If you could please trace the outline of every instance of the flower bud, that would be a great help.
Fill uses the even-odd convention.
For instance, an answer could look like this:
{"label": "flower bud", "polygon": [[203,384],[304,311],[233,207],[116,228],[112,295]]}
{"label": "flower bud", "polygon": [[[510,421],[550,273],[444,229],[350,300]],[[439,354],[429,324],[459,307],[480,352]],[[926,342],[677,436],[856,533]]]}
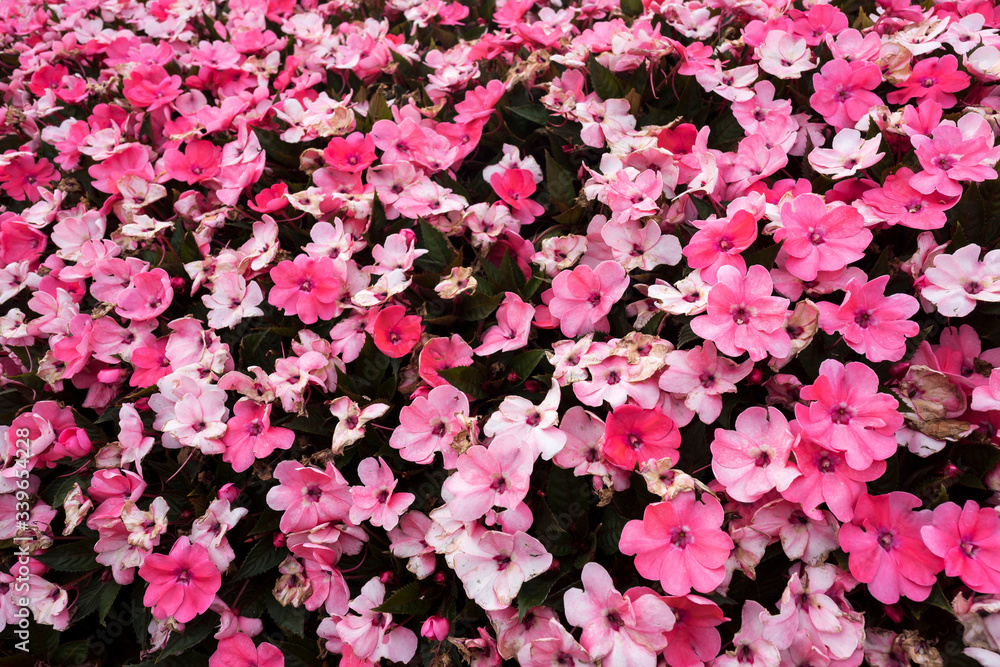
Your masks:
{"label": "flower bud", "polygon": [[439,616],[431,616],[425,620],[421,627],[420,633],[423,638],[439,641],[443,641],[448,635],[450,625],[448,620]]}

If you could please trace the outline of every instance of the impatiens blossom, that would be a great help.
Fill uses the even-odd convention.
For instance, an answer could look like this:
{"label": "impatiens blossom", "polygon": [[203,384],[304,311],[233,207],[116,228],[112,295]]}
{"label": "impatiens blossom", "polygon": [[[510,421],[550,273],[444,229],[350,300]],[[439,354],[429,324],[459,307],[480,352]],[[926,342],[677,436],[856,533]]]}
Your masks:
{"label": "impatiens blossom", "polygon": [[415,315],[406,315],[404,306],[390,306],[380,311],[373,324],[373,339],[377,348],[389,357],[396,358],[402,357],[413,349],[419,339],[421,331],[421,318]]}
{"label": "impatiens blossom", "polygon": [[903,419],[897,409],[898,404],[892,396],[878,392],[878,377],[872,369],[859,362],[851,362],[846,365],[829,358],[821,364],[819,376],[813,384],[802,389],[799,396],[805,401],[812,401],[807,405],[803,403],[795,405],[795,414],[805,434],[817,443],[831,450],[844,453],[848,465],[859,471],[867,469],[873,462],[889,458],[896,450],[895,432],[902,424]]}
{"label": "impatiens blossom", "polygon": [[216,650],[209,659],[209,667],[284,667],[285,661],[282,651],[272,644],[264,642],[256,646],[249,635],[241,633],[220,640]]}
{"label": "impatiens blossom", "polygon": [[221,574],[211,561],[207,550],[199,544],[192,544],[187,537],[181,537],[173,545],[169,554],[152,554],[147,556],[138,574],[149,583],[142,603],[152,608],[154,617],[161,619],[172,617],[178,622],[187,623],[208,609],[221,585]]}
{"label": "impatiens blossom", "polygon": [[763,360],[768,354],[781,358],[787,355],[791,346],[791,339],[783,328],[788,300],[773,296],[773,284],[767,270],[755,264],[744,273],[731,266],[724,266],[718,270],[718,282],[709,293],[707,313],[692,320],[691,327],[696,334],[713,342],[720,351],[729,356],[736,357],[747,351],[753,361]]}
{"label": "impatiens blossom", "polygon": [[268,303],[282,309],[287,315],[296,315],[306,324],[312,324],[321,319],[328,321],[343,311],[339,301],[341,294],[341,285],[334,261],[328,257],[313,258],[303,254],[295,257],[294,261],[283,261],[271,270],[271,275],[274,285],[268,296]]}
{"label": "impatiens blossom", "polygon": [[623,529],[619,546],[623,554],[635,556],[636,569],[647,579],[658,580],[669,595],[682,595],[690,593],[692,589],[705,593],[713,591],[725,578],[725,564],[733,547],[733,541],[721,528],[724,516],[722,505],[714,498],[708,495],[699,501],[692,492],[678,494],[673,500],[652,504],[646,507],[642,520],[630,520]]}
{"label": "impatiens blossom", "polygon": [[924,284],[919,292],[923,298],[935,305],[939,313],[947,317],[962,317],[972,312],[978,302],[1000,302],[1000,250],[991,250],[980,260],[981,247],[972,243],[950,254],[940,254],[934,257],[932,264],[924,273]]}
{"label": "impatiens blossom", "polygon": [[795,439],[789,429],[787,419],[775,408],[751,407],[740,414],[735,421],[736,431],[717,429],[711,446],[713,472],[730,497],[741,502],[754,502],[773,489],[783,492],[800,473],[789,459]]}
{"label": "impatiens blossom", "polygon": [[563,271],[553,279],[549,309],[553,317],[557,318],[561,331],[565,336],[572,337],[596,331],[607,330],[606,316],[617,300],[621,298],[629,284],[628,277],[618,263],[610,261],[603,261],[594,269],[587,266],[579,266],[571,271]]}
{"label": "impatiens blossom", "polygon": [[488,447],[476,446],[470,448],[458,458],[456,473],[445,482],[442,489],[449,499],[452,518],[462,521],[473,521],[483,516],[493,507],[513,509],[524,500],[528,492],[531,469],[531,452],[523,447],[523,442],[511,436],[501,435],[494,439]]}
{"label": "impatiens blossom", "polygon": [[790,256],[785,265],[789,272],[805,281],[815,280],[820,271],[837,271],[862,257],[864,249],[872,240],[872,233],[865,228],[862,216],[854,209],[848,206],[828,207],[819,196],[806,194],[782,205],[781,210],[782,227],[775,232],[774,240],[783,241],[782,248]]}
{"label": "impatiens blossom", "polygon": [[635,466],[651,459],[658,460],[666,458],[676,462],[681,437],[672,420],[656,407],[646,410],[634,405],[623,405],[614,409],[607,419],[604,431],[603,454],[612,465],[631,471]]}
{"label": "impatiens blossom", "polygon": [[507,607],[514,599],[525,582],[538,576],[547,570],[552,563],[552,557],[537,539],[523,532],[517,532],[512,535],[497,531],[487,531],[477,538],[470,535],[465,541],[462,548],[454,557],[456,573],[462,581],[468,596],[485,610],[498,610]]}
{"label": "impatiens blossom", "polygon": [[820,310],[820,326],[828,333],[841,333],[848,345],[857,352],[863,354],[872,362],[901,360],[906,350],[906,339],[915,336],[919,331],[919,324],[908,319],[919,310],[919,303],[914,297],[904,294],[884,295],[889,276],[881,276],[864,284],[854,279],[845,287],[846,295],[844,301],[840,306],[827,302],[817,304]]}
{"label": "impatiens blossom", "polygon": [[748,360],[738,364],[727,358],[718,356],[716,346],[710,341],[706,341],[704,345],[688,350],[676,350],[669,352],[665,359],[667,367],[660,376],[658,383],[660,389],[675,394],[683,395],[686,407],[696,412],[703,423],[708,424],[714,422],[722,411],[723,404],[721,394],[737,391],[737,383],[748,375],[752,369],[752,361]]}
{"label": "impatiens blossom", "polygon": [[399,416],[400,425],[394,430],[390,440],[390,446],[400,451],[400,456],[407,460],[422,464],[430,463],[436,452],[442,453],[446,466],[453,467],[458,454],[450,447],[452,443],[465,426],[460,418],[468,415],[469,409],[468,398],[460,391],[449,385],[433,388],[425,397],[416,397],[411,404],[403,408]]}
{"label": "impatiens blossom", "polygon": [[994,508],[982,507],[970,499],[961,507],[949,501],[934,508],[931,522],[921,528],[920,533],[924,542],[932,553],[944,559],[945,575],[956,576],[976,592],[993,594],[1000,593],[1000,518]]}
{"label": "impatiens blossom", "polygon": [[337,634],[358,658],[374,663],[384,658],[394,662],[407,663],[415,654],[417,647],[417,638],[413,631],[392,623],[393,619],[392,615],[373,611],[384,602],[385,594],[385,587],[377,577],[369,581],[362,587],[360,595],[354,598],[349,605],[354,614],[348,614],[336,623]]}
{"label": "impatiens blossom", "polygon": [[397,483],[384,460],[369,458],[360,462],[358,466],[358,474],[364,486],[351,487],[352,506],[348,515],[352,523],[359,524],[367,519],[372,525],[391,530],[396,527],[400,516],[415,499],[414,495],[406,492],[394,492]]}
{"label": "impatiens blossom", "polygon": [[608,572],[598,563],[586,563],[581,574],[582,589],[572,588],[563,595],[568,623],[584,629],[579,642],[593,659],[611,667],[625,667],[632,664],[641,667],[656,667],[656,654],[668,644],[663,632],[674,628],[674,618],[670,608],[662,599],[644,589],[631,589],[624,594],[616,590]]}
{"label": "impatiens blossom", "polygon": [[295,439],[294,431],[284,428],[270,426],[271,404],[259,404],[247,399],[242,399],[234,406],[234,414],[226,424],[226,430],[222,440],[226,448],[223,459],[232,464],[234,471],[241,472],[250,467],[255,460],[267,457],[276,449],[290,449]]}
{"label": "impatiens blossom", "polygon": [[894,604],[902,597],[918,601],[926,599],[943,565],[943,560],[928,549],[921,536],[922,529],[932,523],[931,510],[915,510],[922,504],[918,498],[905,492],[893,492],[885,495],[861,497],[855,508],[853,522],[842,525],[840,533],[840,545],[849,555],[850,573],[867,586],[873,597],[886,604]]}

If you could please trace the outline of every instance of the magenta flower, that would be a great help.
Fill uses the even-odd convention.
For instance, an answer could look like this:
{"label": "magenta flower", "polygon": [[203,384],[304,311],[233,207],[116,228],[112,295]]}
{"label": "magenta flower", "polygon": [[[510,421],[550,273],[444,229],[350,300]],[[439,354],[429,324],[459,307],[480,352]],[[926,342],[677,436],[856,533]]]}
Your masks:
{"label": "magenta flower", "polygon": [[663,655],[669,667],[701,667],[706,663],[718,656],[721,646],[720,632],[715,628],[727,620],[722,611],[716,604],[700,596],[690,594],[685,596],[663,597],[674,616],[674,627],[666,632],[667,645]]}
{"label": "magenta flower", "polygon": [[1000,593],[1000,519],[994,507],[981,507],[975,502],[969,499],[962,508],[949,501],[934,508],[931,522],[921,528],[920,533],[925,544],[931,552],[944,559],[945,574],[950,577],[958,577],[975,592],[994,594]]}
{"label": "magenta flower", "polygon": [[773,296],[773,284],[767,269],[755,264],[744,273],[731,266],[722,266],[718,272],[718,282],[709,293],[707,313],[692,320],[691,329],[700,337],[713,341],[719,350],[729,356],[736,357],[747,351],[752,360],[759,361],[770,355],[779,358],[787,357],[791,349],[791,340],[784,327],[789,300]]}
{"label": "magenta flower", "polygon": [[670,459],[673,463],[677,463],[681,436],[672,419],[666,415],[657,407],[647,410],[635,405],[626,404],[616,407],[609,416],[605,425],[603,451],[604,455],[610,463],[625,470],[633,470],[637,464],[652,460]]}
{"label": "magenta flower", "polygon": [[651,504],[646,507],[642,520],[630,520],[623,529],[619,545],[623,554],[634,555],[636,568],[644,578],[658,580],[669,595],[687,595],[692,589],[705,593],[714,591],[726,577],[725,564],[734,546],[732,539],[722,529],[724,512],[718,500],[708,495],[698,502],[693,491],[677,494],[673,500]]}
{"label": "magenta flower", "polygon": [[970,76],[958,70],[958,62],[956,56],[950,54],[942,57],[930,57],[917,60],[909,76],[898,86],[899,90],[888,93],[887,99],[890,104],[903,104],[914,98],[923,101],[934,101],[946,109],[955,105],[958,100],[953,93],[961,91],[968,87],[971,80]]}
{"label": "magenta flower", "polygon": [[580,265],[571,271],[562,271],[553,279],[548,306],[553,317],[557,319],[562,333],[569,338],[599,330],[607,331],[608,325],[605,317],[624,294],[630,282],[624,270],[617,262],[603,261],[594,268]]}
{"label": "magenta flower", "polygon": [[352,523],[359,524],[367,519],[373,526],[381,527],[388,531],[396,528],[400,516],[413,502],[415,498],[414,494],[403,492],[394,492],[397,482],[385,461],[381,458],[366,458],[358,464],[358,474],[363,485],[352,487],[350,491],[353,504],[349,513],[349,518]]}
{"label": "magenta flower", "polygon": [[895,433],[903,425],[903,418],[898,411],[898,403],[892,396],[878,392],[878,377],[872,369],[861,363],[851,362],[846,365],[829,358],[821,364],[819,376],[813,384],[802,388],[799,396],[810,404],[798,403],[795,407],[795,415],[806,435],[823,447],[845,454],[847,464],[856,470],[866,470],[875,461],[885,460],[894,454],[897,448]]}
{"label": "magenta flower", "polygon": [[691,238],[682,251],[691,268],[701,269],[701,277],[708,282],[715,283],[718,269],[723,266],[733,266],[741,272],[746,272],[746,263],[741,253],[752,245],[757,237],[757,222],[753,215],[746,211],[737,211],[730,217],[699,223],[699,230]]}
{"label": "magenta flower", "polygon": [[222,149],[211,142],[206,140],[196,140],[188,143],[183,153],[179,150],[174,148],[168,149],[164,154],[164,165],[166,169],[167,176],[172,179],[185,182],[192,185],[213,178],[219,173],[221,166]]}
{"label": "magenta flower", "polygon": [[422,332],[421,319],[418,315],[406,315],[406,310],[404,306],[394,305],[382,309],[374,319],[372,335],[375,345],[381,352],[392,358],[399,358],[409,353],[419,340]]}
{"label": "magenta flower", "polygon": [[581,576],[582,590],[573,587],[563,595],[567,622],[584,630],[579,641],[593,659],[609,667],[654,667],[657,663],[656,654],[668,644],[664,633],[674,628],[674,618],[670,608],[663,600],[646,589],[634,588],[623,594],[616,590],[609,574],[601,565],[591,562],[584,566]]}
{"label": "magenta flower", "polygon": [[866,584],[873,597],[886,604],[894,604],[903,596],[915,601],[926,600],[943,566],[943,560],[926,547],[921,536],[921,529],[932,522],[931,510],[913,511],[922,504],[919,498],[904,492],[893,492],[885,495],[861,497],[855,508],[853,522],[842,525],[840,533],[840,546],[849,556],[849,567],[852,575],[859,581]]}
{"label": "magenta flower", "polygon": [[919,334],[919,324],[908,319],[920,310],[919,301],[908,294],[894,294],[887,297],[884,293],[890,277],[885,274],[863,284],[855,279],[847,283],[845,300],[840,306],[827,302],[817,303],[820,310],[819,325],[828,333],[842,334],[846,343],[855,351],[866,356],[872,362],[901,360],[906,350],[906,339]]}
{"label": "magenta flower", "polygon": [[815,280],[819,271],[837,271],[864,256],[864,251],[872,240],[872,233],[865,228],[863,216],[851,206],[836,206],[830,209],[822,198],[813,194],[803,194],[780,206],[782,226],[774,234],[775,241],[783,241],[782,249],[789,255],[785,267],[793,275],[805,281]]}
{"label": "magenta flower", "polygon": [[231,464],[235,472],[244,472],[258,459],[268,456],[276,449],[289,449],[295,441],[294,431],[284,428],[271,426],[270,422],[271,404],[260,404],[248,399],[240,399],[233,408],[234,414],[226,424],[226,430],[222,440],[226,447],[223,460]]}
{"label": "magenta flower", "polygon": [[149,583],[142,604],[152,608],[153,616],[158,619],[174,618],[177,622],[186,623],[208,610],[221,584],[221,574],[211,560],[207,549],[199,544],[192,544],[187,537],[181,537],[173,545],[168,555],[158,554],[149,554],[139,569],[139,576]]}
{"label": "magenta flower", "polygon": [[815,92],[810,98],[809,103],[815,111],[824,117],[827,122],[837,129],[854,126],[856,122],[868,114],[871,108],[882,104],[882,100],[872,91],[882,83],[882,74],[876,64],[863,60],[850,61],[838,59],[826,63],[818,74],[813,75],[813,84]]}
{"label": "magenta flower", "polygon": [[711,445],[712,457],[712,468],[716,478],[725,488],[727,495],[740,502],[755,502],[773,489],[783,492],[800,473],[789,457],[796,439],[789,430],[788,422],[777,408],[751,407],[741,413],[735,421],[736,431],[716,429],[715,438]]}
{"label": "magenta flower", "polygon": [[238,633],[220,640],[216,650],[209,659],[209,667],[284,667],[285,663],[284,657],[280,649],[273,645],[265,642],[256,647],[248,634]]}
{"label": "magenta flower", "polygon": [[451,385],[443,385],[430,390],[426,396],[417,396],[411,404],[402,408],[399,418],[399,426],[393,431],[389,442],[390,446],[400,451],[400,456],[405,460],[424,465],[430,463],[436,451],[442,454],[446,468],[454,468],[458,453],[450,446],[456,436],[465,426],[459,417],[468,417],[469,403],[465,394]]}
{"label": "magenta flower", "polygon": [[525,169],[514,168],[504,170],[502,174],[497,172],[493,173],[490,179],[490,184],[495,192],[509,207],[512,215],[522,224],[528,224],[544,213],[544,207],[529,198],[536,190],[536,185],[531,172]]}

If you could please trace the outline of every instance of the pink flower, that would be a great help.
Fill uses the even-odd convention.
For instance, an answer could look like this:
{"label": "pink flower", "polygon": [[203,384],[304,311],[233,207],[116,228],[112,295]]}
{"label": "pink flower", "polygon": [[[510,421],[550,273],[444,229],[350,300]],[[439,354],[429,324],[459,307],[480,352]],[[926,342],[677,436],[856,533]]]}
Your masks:
{"label": "pink flower", "polygon": [[732,539],[721,529],[724,519],[724,511],[718,500],[706,494],[701,502],[696,499],[694,492],[683,492],[671,500],[646,506],[642,520],[631,520],[624,526],[619,545],[623,554],[636,556],[635,564],[639,574],[648,579],[658,580],[669,595],[687,595],[692,589],[705,593],[713,591],[724,581],[726,574],[725,564],[734,546]]}
{"label": "pink flower", "polygon": [[523,532],[517,532],[512,535],[496,531],[487,531],[478,538],[469,536],[462,547],[454,555],[455,572],[462,581],[467,595],[485,610],[500,610],[511,604],[523,584],[545,572],[552,565],[552,558],[539,541]]}
{"label": "pink flower", "polygon": [[59,174],[48,160],[43,158],[36,161],[31,155],[22,155],[12,160],[4,166],[0,167],[0,186],[13,200],[37,202],[40,198],[39,188],[47,188],[51,182],[59,179]]}
{"label": "pink flower", "polygon": [[217,175],[221,168],[222,149],[211,142],[206,140],[196,140],[188,143],[183,153],[179,149],[170,148],[164,154],[164,165],[169,178],[190,184],[194,184],[211,179]]}
{"label": "pink flower", "polygon": [[484,516],[493,507],[512,509],[522,503],[528,493],[533,461],[530,450],[526,449],[523,442],[516,438],[500,435],[487,446],[473,446],[458,458],[456,472],[444,483],[442,491],[448,501],[453,519],[465,522],[474,521]]}
{"label": "pink flower", "polygon": [[342,282],[334,260],[329,257],[314,258],[301,253],[292,261],[284,260],[270,270],[270,276],[274,284],[268,296],[268,303],[283,310],[286,315],[297,315],[304,324],[313,324],[319,320],[329,320],[340,314],[343,308],[340,302]]}
{"label": "pink flower", "polygon": [[366,458],[358,464],[358,474],[363,486],[353,486],[350,490],[353,503],[349,513],[349,518],[352,523],[359,524],[367,519],[373,526],[381,527],[387,531],[394,529],[398,523],[400,515],[416,500],[414,494],[402,492],[394,493],[397,482],[385,461],[381,458]]}
{"label": "pink flower", "polygon": [[466,395],[451,385],[443,385],[430,390],[426,397],[416,397],[409,406],[402,407],[399,418],[399,426],[393,431],[389,442],[390,446],[400,451],[400,456],[405,460],[424,465],[431,462],[435,452],[441,452],[446,468],[453,468],[458,455],[450,446],[458,433],[464,429],[464,423],[458,418],[469,416],[469,403]]}
{"label": "pink flower", "polygon": [[921,538],[921,529],[932,522],[931,510],[912,511],[922,503],[916,496],[903,492],[893,492],[885,495],[875,496],[865,495],[858,501],[852,522],[841,526],[840,541],[842,549],[849,554],[849,567],[852,575],[859,581],[866,584],[872,596],[884,604],[894,604],[903,596],[915,601],[921,601],[927,598],[943,565],[943,560],[929,550]]}
{"label": "pink flower", "polygon": [[662,598],[670,608],[674,616],[674,627],[666,632],[667,646],[662,655],[670,667],[700,667],[717,656],[721,648],[721,636],[715,628],[727,620],[722,611],[716,604],[705,598],[695,595]]}
{"label": "pink flower", "polygon": [[971,80],[968,74],[958,71],[958,62],[956,56],[950,54],[939,58],[935,57],[924,58],[917,61],[907,79],[899,85],[899,90],[888,93],[887,99],[890,104],[904,104],[908,101],[915,98],[922,101],[935,101],[947,110],[958,102],[954,94],[967,88]]}
{"label": "pink flower", "polygon": [[688,264],[691,268],[702,269],[700,275],[706,282],[715,283],[718,269],[722,266],[733,266],[743,272],[747,269],[741,253],[752,245],[757,236],[757,221],[751,213],[742,210],[734,213],[731,217],[718,219],[701,224],[699,230],[692,237],[684,248],[683,254],[688,260]]}
{"label": "pink flower", "polygon": [[358,658],[373,663],[377,663],[384,658],[392,662],[407,663],[412,659],[416,652],[418,640],[415,634],[407,628],[392,624],[393,615],[373,610],[384,602],[385,594],[385,587],[377,577],[368,581],[363,587],[360,594],[351,600],[349,608],[356,613],[347,615],[336,623],[337,634]]}
{"label": "pink flower", "polygon": [[810,193],[799,196],[781,205],[781,221],[783,225],[774,235],[775,241],[784,241],[782,248],[789,256],[786,265],[787,270],[795,276],[805,281],[815,280],[819,271],[837,271],[864,256],[864,251],[872,239],[872,233],[865,228],[863,217],[851,206],[837,206],[829,209],[821,197]]}
{"label": "pink flower", "polygon": [[895,433],[903,425],[903,418],[897,410],[898,403],[892,396],[878,392],[879,379],[872,369],[861,363],[851,362],[846,365],[829,358],[821,364],[819,376],[813,384],[802,388],[800,396],[803,401],[812,401],[807,405],[801,402],[795,406],[795,414],[804,432],[815,442],[831,450],[845,453],[847,464],[858,471],[868,469],[874,461],[884,460],[895,454],[897,447]]}
{"label": "pink flower", "polygon": [[427,639],[433,639],[440,642],[444,640],[448,635],[450,628],[449,620],[440,616],[431,616],[423,621],[421,628],[421,636]]}
{"label": "pink flower", "polygon": [[660,460],[668,457],[675,464],[679,458],[677,450],[681,440],[680,434],[671,418],[664,415],[658,407],[647,410],[635,405],[627,404],[616,407],[609,416],[605,426],[603,452],[608,461],[614,465],[626,470],[632,470],[638,464],[651,460]]}
{"label": "pink flower", "polygon": [[800,503],[805,514],[813,519],[820,519],[823,513],[816,508],[824,502],[837,519],[850,522],[858,499],[867,493],[867,483],[879,478],[886,471],[886,462],[875,461],[865,470],[856,470],[847,465],[843,454],[818,446],[807,438],[801,438],[793,448],[797,467],[801,473],[781,495],[789,501]]}
{"label": "pink flower", "polygon": [[813,84],[815,92],[809,99],[810,106],[823,117],[826,122],[838,129],[854,126],[856,122],[868,114],[871,108],[882,104],[882,100],[872,91],[882,83],[882,76],[877,64],[860,60],[850,61],[838,59],[826,63],[818,74],[813,75]]}
{"label": "pink flower", "polygon": [[420,350],[418,361],[418,373],[421,379],[432,387],[436,387],[449,384],[438,374],[439,370],[471,365],[473,361],[473,350],[462,338],[458,333],[448,337],[435,337],[426,342]]}
{"label": "pink flower", "polygon": [[187,537],[181,537],[173,545],[168,555],[158,554],[149,554],[139,571],[140,577],[149,583],[142,604],[152,608],[154,617],[158,619],[174,618],[177,622],[186,623],[208,610],[221,584],[221,575],[209,557],[208,549],[198,544],[192,544]]}
{"label": "pink flower", "polygon": [[608,667],[655,667],[657,662],[656,654],[668,644],[664,633],[674,628],[674,619],[670,608],[663,600],[646,589],[634,588],[623,594],[616,590],[609,574],[601,565],[591,562],[585,565],[580,576],[584,589],[572,588],[564,594],[564,605],[567,622],[584,630],[579,641],[593,659]]}
{"label": "pink flower", "polygon": [[722,401],[721,394],[737,392],[736,383],[750,374],[753,368],[753,363],[750,359],[738,364],[727,358],[718,356],[715,345],[709,340],[702,345],[688,350],[676,350],[669,352],[665,358],[667,366],[660,376],[658,382],[660,390],[684,396],[684,404],[687,408],[696,412],[703,423],[710,424],[718,418],[722,409]]}
{"label": "pink flower", "polygon": [[284,428],[271,426],[270,422],[271,404],[259,404],[249,399],[241,399],[235,405],[233,410],[234,414],[226,424],[226,430],[222,440],[226,447],[223,460],[231,464],[235,472],[244,472],[258,459],[267,457],[276,449],[288,450],[294,444],[295,436],[294,431]]}
{"label": "pink flower", "polygon": [[740,502],[754,502],[773,489],[783,492],[800,473],[789,459],[795,439],[789,430],[787,421],[777,408],[750,407],[736,418],[736,431],[717,429],[711,446],[712,456],[712,468],[717,480],[725,487],[727,495]]}
{"label": "pink flower", "polygon": [[346,520],[352,503],[349,487],[342,475],[332,464],[328,464],[325,471],[302,465],[295,461],[282,461],[275,468],[274,477],[280,484],[270,489],[266,498],[268,506],[272,509],[283,512],[279,525],[282,532],[308,531],[323,523]]}
{"label": "pink flower", "polygon": [[544,213],[544,207],[529,198],[536,191],[536,185],[531,172],[525,169],[506,169],[502,174],[494,173],[490,179],[490,183],[494,191],[509,207],[512,215],[522,224],[530,224],[535,218]]}
{"label": "pink flower", "polygon": [[182,83],[180,76],[175,75],[169,76],[165,69],[158,65],[140,65],[132,70],[130,78],[126,79],[123,88],[123,94],[133,106],[146,109],[151,112],[168,104],[179,96]]}
{"label": "pink flower", "polygon": [[998,178],[995,166],[1000,156],[1000,148],[994,147],[994,135],[988,122],[977,114],[965,114],[957,121],[942,121],[933,131],[932,136],[918,135],[911,137],[912,144],[923,171],[914,175],[909,184],[920,192],[929,195],[936,192],[948,197],[959,197],[963,191],[961,181],[981,182]]}
{"label": "pink flower", "polygon": [[374,140],[369,136],[359,132],[355,132],[345,137],[333,137],[323,152],[327,167],[344,172],[357,173],[369,167],[376,160]]}
{"label": "pink flower", "polygon": [[995,508],[989,507],[980,508],[976,502],[968,499],[963,508],[949,501],[934,508],[931,523],[922,527],[920,532],[924,542],[931,552],[944,559],[945,574],[950,577],[958,577],[975,592],[994,594],[1000,593],[1000,519]]}
{"label": "pink flower", "polygon": [[718,282],[709,293],[707,313],[696,318],[691,323],[691,328],[698,336],[714,342],[718,349],[727,355],[735,357],[747,351],[753,361],[763,360],[769,354],[777,358],[784,358],[790,353],[791,340],[784,327],[789,300],[773,296],[773,284],[767,269],[755,264],[744,273],[731,266],[722,266],[718,272]]}
{"label": "pink flower", "polygon": [[486,356],[499,351],[512,351],[526,347],[531,327],[531,322],[534,317],[534,307],[529,303],[524,303],[517,294],[508,292],[497,312],[497,324],[486,331],[482,336],[482,344],[475,349],[475,355]]}
{"label": "pink flower", "polygon": [[872,362],[901,360],[906,350],[906,339],[919,334],[919,324],[908,319],[920,309],[918,300],[907,294],[883,295],[890,276],[883,275],[862,285],[857,279],[847,283],[845,300],[840,306],[827,302],[817,303],[820,310],[819,324],[825,332],[842,334],[846,343],[855,351],[866,356]]}
{"label": "pink flower", "polygon": [[273,645],[265,642],[256,647],[249,635],[238,633],[220,640],[216,650],[209,659],[209,667],[284,667],[285,663],[284,657],[280,649]]}
{"label": "pink flower", "polygon": [[136,322],[140,322],[154,319],[164,312],[170,305],[174,295],[169,275],[163,268],[157,268],[147,272],[140,273],[132,277],[129,286],[118,294],[116,312],[122,317]]}
{"label": "pink flower", "polygon": [[382,309],[376,317],[373,324],[373,339],[376,347],[383,353],[392,358],[399,358],[409,353],[419,340],[422,332],[421,319],[418,315],[405,315],[406,311],[405,306],[393,305]]}
{"label": "pink flower", "polygon": [[875,215],[891,224],[897,224],[914,229],[925,230],[939,229],[946,224],[946,216],[944,212],[955,204],[955,199],[941,195],[935,191],[925,195],[910,185],[914,174],[912,170],[904,166],[896,172],[887,176],[881,188],[875,188],[865,191],[862,197],[864,203],[871,207]]}
{"label": "pink flower", "polygon": [[558,320],[562,333],[569,338],[600,330],[607,331],[608,325],[605,317],[624,294],[630,282],[624,270],[617,262],[603,261],[593,269],[588,266],[579,266],[571,271],[563,271],[552,280],[551,299],[548,304],[552,316]]}
{"label": "pink flower", "polygon": [[972,394],[971,409],[983,412],[1000,410],[1000,369],[995,368],[991,372],[988,385],[979,386],[974,389]]}

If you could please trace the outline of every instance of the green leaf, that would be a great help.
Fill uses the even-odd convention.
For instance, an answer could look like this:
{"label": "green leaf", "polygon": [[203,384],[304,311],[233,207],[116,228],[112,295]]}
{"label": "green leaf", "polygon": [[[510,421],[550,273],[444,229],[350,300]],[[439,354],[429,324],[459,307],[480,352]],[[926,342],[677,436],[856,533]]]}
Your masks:
{"label": "green leaf", "polygon": [[36,554],[35,558],[55,570],[71,572],[85,572],[97,569],[101,567],[95,559],[94,547],[97,539],[89,538],[72,542],[49,550],[43,554]]}
{"label": "green leaf", "polygon": [[272,532],[278,529],[281,517],[281,513],[274,511],[267,507],[249,533],[252,536]]}
{"label": "green leaf", "polygon": [[573,174],[556,161],[547,150],[546,154],[546,165],[547,185],[551,199],[559,205],[562,210],[568,210],[576,198],[577,193],[573,183]]}
{"label": "green leaf", "polygon": [[759,265],[770,270],[773,266],[778,253],[781,247],[780,243],[773,244],[759,251],[748,257],[747,262],[748,266],[753,265]]}
{"label": "green leaf", "polygon": [[476,293],[462,297],[460,309],[460,316],[467,321],[481,321],[486,319],[496,311],[505,296],[503,293],[492,295],[487,295],[481,292]]}
{"label": "green leaf", "polygon": [[156,658],[156,663],[160,663],[164,658],[179,654],[204,642],[215,628],[216,623],[209,614],[203,614],[185,625],[183,633],[172,632],[162,651]]}
{"label": "green leaf", "polygon": [[641,15],[643,11],[643,6],[641,0],[621,0],[621,9],[624,14],[631,17],[635,17]]}
{"label": "green leaf", "polygon": [[72,665],[79,665],[83,663],[89,655],[90,645],[90,640],[80,640],[60,645],[58,649],[52,654],[53,661],[63,664]]}
{"label": "green leaf", "polygon": [[484,399],[490,396],[483,386],[487,380],[485,373],[481,367],[473,365],[474,366],[458,367],[438,370],[438,374],[453,386],[477,399]]}
{"label": "green leaf", "polygon": [[409,610],[423,607],[428,601],[424,599],[421,590],[421,584],[418,580],[404,586],[396,591],[386,599],[380,606],[373,608],[373,611],[382,613],[403,614],[420,613]]}
{"label": "green leaf", "polygon": [[419,222],[420,236],[420,248],[427,249],[428,253],[416,259],[415,264],[425,270],[440,273],[449,263],[454,255],[453,251],[445,235],[421,218]]}
{"label": "green leaf", "polygon": [[110,611],[121,589],[121,585],[115,582],[109,582],[102,587],[100,594],[98,613],[98,621],[102,626],[105,625],[105,618]]}
{"label": "green leaf", "polygon": [[503,110],[513,113],[518,116],[542,126],[547,126],[551,124],[552,119],[546,109],[540,105],[534,105],[532,106],[508,107]]}
{"label": "green leaf", "polygon": [[603,521],[597,537],[597,544],[600,551],[606,554],[613,555],[619,553],[619,543],[622,531],[627,522],[614,508],[610,506],[606,508]]}
{"label": "green leaf", "polygon": [[281,629],[287,633],[295,635],[300,637],[304,636],[304,629],[306,614],[306,609],[292,607],[291,605],[283,607],[271,594],[267,598],[266,607],[267,613]]}
{"label": "green leaf", "polygon": [[536,504],[537,525],[535,526],[537,537],[549,553],[558,558],[569,556],[574,550],[573,539],[560,524],[547,502],[543,499]]}
{"label": "green leaf", "polygon": [[500,271],[501,282],[500,287],[502,291],[516,293],[525,286],[526,280],[522,271],[510,251],[506,251],[501,262]]}
{"label": "green leaf", "polygon": [[519,382],[528,378],[537,366],[545,357],[544,351],[540,350],[527,350],[519,354],[513,359],[509,365],[510,371],[516,374]]}
{"label": "green leaf", "polygon": [[81,619],[98,610],[100,604],[101,596],[105,586],[98,577],[95,577],[79,590],[79,595],[74,603],[72,612],[74,621]]}
{"label": "green leaf", "polygon": [[528,611],[543,604],[547,598],[554,583],[559,577],[559,572],[546,572],[522,584],[517,596],[518,616],[518,622],[523,621]]}
{"label": "green leaf", "polygon": [[285,558],[288,550],[275,548],[267,538],[260,540],[253,546],[243,562],[235,578],[237,580],[246,579],[265,572],[277,567]]}
{"label": "green leaf", "polygon": [[380,89],[369,99],[368,116],[373,124],[379,120],[392,120],[392,113],[384,95]]}
{"label": "green leaf", "polygon": [[621,99],[625,97],[620,83],[614,73],[600,63],[592,53],[588,60],[588,67],[590,74],[591,82],[595,91],[602,100],[617,99]]}

